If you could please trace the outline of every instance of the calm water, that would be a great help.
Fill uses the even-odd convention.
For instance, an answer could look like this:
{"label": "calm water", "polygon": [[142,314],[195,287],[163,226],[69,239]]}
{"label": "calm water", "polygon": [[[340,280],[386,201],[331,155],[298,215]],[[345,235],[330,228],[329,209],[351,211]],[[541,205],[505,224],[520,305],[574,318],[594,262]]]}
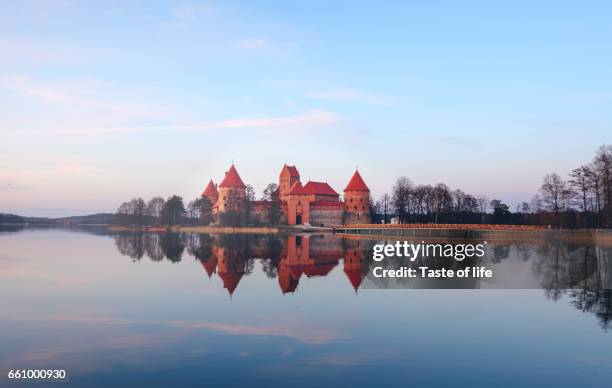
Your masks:
{"label": "calm water", "polygon": [[216,386],[408,386],[612,387],[612,295],[608,289],[610,249],[589,245],[572,245],[543,241],[515,244],[492,244],[485,262],[516,278],[512,286],[532,289],[498,289],[505,279],[451,287],[480,289],[419,289],[423,284],[406,285],[411,289],[366,289],[369,242],[323,237],[281,237],[136,234],[111,235],[59,230],[27,230],[0,233],[0,386],[24,386],[27,382],[6,381],[7,370],[21,368],[66,368],[71,384],[78,387],[199,385]]}

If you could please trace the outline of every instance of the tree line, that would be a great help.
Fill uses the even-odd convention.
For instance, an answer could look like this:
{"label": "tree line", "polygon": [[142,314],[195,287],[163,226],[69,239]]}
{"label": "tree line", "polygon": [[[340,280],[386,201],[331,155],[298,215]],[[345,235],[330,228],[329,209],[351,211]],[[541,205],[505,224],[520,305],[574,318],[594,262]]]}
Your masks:
{"label": "tree line", "polygon": [[602,145],[597,151],[592,161],[573,169],[568,175],[568,179],[564,179],[556,173],[551,173],[544,176],[539,195],[534,198],[535,207],[534,212],[539,213],[544,213],[554,226],[570,228],[578,227],[587,228],[607,228],[612,227],[612,145]]}
{"label": "tree line", "polygon": [[451,190],[445,183],[439,183],[435,185],[415,185],[408,177],[400,177],[395,183],[391,194],[385,193],[377,202],[371,202],[372,222],[377,223],[459,223],[467,224],[488,223],[501,224],[522,223],[522,213],[512,213],[508,205],[497,199],[490,200],[484,196],[474,196],[459,189]]}
{"label": "tree line", "polygon": [[566,181],[556,173],[546,174],[538,193],[528,202],[520,202],[513,208],[499,199],[489,199],[484,196],[475,196],[458,189],[452,190],[444,183],[433,185],[416,185],[408,177],[399,177],[393,187],[392,192],[383,194],[378,201],[370,203],[374,223],[477,223],[543,225],[568,228],[599,228],[612,226],[612,145],[602,145],[597,151],[592,161],[571,171]]}
{"label": "tree line", "polygon": [[119,207],[116,213],[116,223],[120,225],[165,225],[169,226],[185,224],[198,225],[209,225],[212,219],[212,205],[209,199],[204,197],[196,199],[190,202],[185,207],[182,196],[172,195],[166,201],[161,197],[155,197],[146,202],[141,198],[135,198],[130,201],[122,203]]}
{"label": "tree line", "polygon": [[[185,224],[190,225],[209,225],[213,219],[212,209],[213,205],[209,199],[205,197],[196,198],[185,206],[182,196],[172,195],[166,200],[161,197],[154,197],[147,202],[139,197],[123,203],[118,208],[115,215],[117,224],[142,226],[146,225],[157,226],[169,226]],[[255,191],[252,185],[246,185],[244,197],[238,195],[234,192],[226,200],[226,211],[220,217],[218,221],[220,225],[234,226],[245,225],[261,225],[262,221],[259,216],[253,213],[253,203],[256,199]],[[271,224],[279,224],[281,211],[279,202],[271,200],[278,187],[276,183],[269,183],[262,193],[261,200],[271,201],[267,218]]]}

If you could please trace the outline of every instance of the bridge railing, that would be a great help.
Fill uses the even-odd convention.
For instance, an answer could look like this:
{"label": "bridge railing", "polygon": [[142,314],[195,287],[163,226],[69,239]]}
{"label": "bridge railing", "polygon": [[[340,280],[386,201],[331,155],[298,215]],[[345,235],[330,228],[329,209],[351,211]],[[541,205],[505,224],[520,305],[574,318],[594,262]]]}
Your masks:
{"label": "bridge railing", "polygon": [[485,224],[442,224],[420,223],[410,223],[408,224],[351,224],[336,226],[335,229],[443,229],[466,230],[489,230],[512,231],[537,231],[550,229],[550,226],[518,225]]}

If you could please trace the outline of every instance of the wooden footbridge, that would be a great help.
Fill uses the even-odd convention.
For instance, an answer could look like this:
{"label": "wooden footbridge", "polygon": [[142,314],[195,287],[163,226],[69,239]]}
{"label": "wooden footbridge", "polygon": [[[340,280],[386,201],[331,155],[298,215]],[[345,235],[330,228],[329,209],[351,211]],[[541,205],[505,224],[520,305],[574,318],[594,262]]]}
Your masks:
{"label": "wooden footbridge", "polygon": [[342,225],[334,227],[334,233],[350,235],[376,236],[397,237],[437,237],[460,238],[467,238],[480,236],[489,232],[535,232],[549,230],[549,226],[511,225],[481,224],[434,224],[412,223],[410,224],[360,224]]}

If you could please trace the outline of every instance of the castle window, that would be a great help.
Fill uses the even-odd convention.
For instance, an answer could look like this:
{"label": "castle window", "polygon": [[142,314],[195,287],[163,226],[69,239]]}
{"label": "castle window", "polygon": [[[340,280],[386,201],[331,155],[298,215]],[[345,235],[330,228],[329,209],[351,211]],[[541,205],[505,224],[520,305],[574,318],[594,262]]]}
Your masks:
{"label": "castle window", "polygon": [[361,197],[360,202],[363,202],[363,198],[362,199]]}
{"label": "castle window", "polygon": [[353,202],[353,199],[351,197],[350,202]]}
{"label": "castle window", "polygon": [[357,206],[354,206],[354,210],[357,210]]}
{"label": "castle window", "polygon": [[225,195],[223,198],[224,202],[226,199]]}

